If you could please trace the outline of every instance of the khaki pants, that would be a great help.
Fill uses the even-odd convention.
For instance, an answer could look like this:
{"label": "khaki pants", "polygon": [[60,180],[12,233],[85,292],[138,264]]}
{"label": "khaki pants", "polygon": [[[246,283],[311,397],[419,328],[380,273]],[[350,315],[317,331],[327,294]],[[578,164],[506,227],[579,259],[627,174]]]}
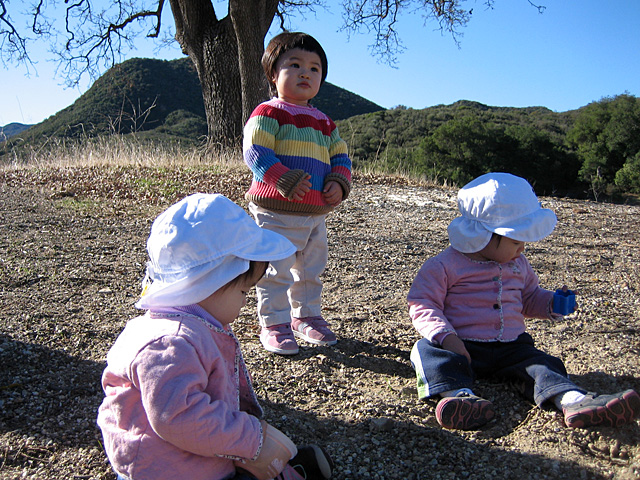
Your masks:
{"label": "khaki pants", "polygon": [[320,277],[324,270],[328,259],[328,249],[325,219],[326,215],[295,215],[280,213],[264,209],[251,202],[249,208],[259,226],[283,235],[297,247],[296,253],[288,258],[271,263],[265,275],[256,286],[258,302],[258,315],[261,326],[271,326],[291,322],[291,316],[301,318],[321,315],[321,303],[322,285]]}

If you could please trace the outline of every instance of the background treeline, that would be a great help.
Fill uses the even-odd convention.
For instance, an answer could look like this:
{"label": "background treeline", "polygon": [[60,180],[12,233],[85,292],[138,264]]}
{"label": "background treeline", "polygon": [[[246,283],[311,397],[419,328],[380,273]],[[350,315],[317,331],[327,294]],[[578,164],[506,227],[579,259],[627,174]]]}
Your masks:
{"label": "background treeline", "polygon": [[491,171],[504,171],[525,177],[533,184],[539,194],[584,196],[585,193],[593,197],[640,193],[640,100],[633,96],[625,94],[610,98],[605,98],[574,111],[557,113],[542,107],[516,108],[492,107],[473,102],[465,101],[418,110],[401,107],[354,117],[338,122],[341,134],[349,144],[355,167],[393,173],[398,172],[460,186],[481,174]]}
{"label": "background treeline", "polygon": [[[538,194],[602,197],[611,197],[640,194],[640,99],[628,94],[605,98],[574,111],[558,113],[543,107],[512,108],[487,106],[476,102],[464,101],[417,110],[401,106],[388,110],[353,93],[326,82],[312,103],[336,121],[342,137],[347,141],[356,168],[394,174],[398,173],[458,186],[487,171],[505,171],[525,177],[534,185]],[[184,58],[179,60],[131,59],[113,67],[95,82],[90,89],[71,105],[46,120],[0,142],[0,165],[18,161],[25,150],[42,157],[45,150],[64,144],[84,142],[99,137],[118,135],[150,143],[150,148],[168,143],[194,149],[202,144],[208,130],[198,78],[190,59]]]}

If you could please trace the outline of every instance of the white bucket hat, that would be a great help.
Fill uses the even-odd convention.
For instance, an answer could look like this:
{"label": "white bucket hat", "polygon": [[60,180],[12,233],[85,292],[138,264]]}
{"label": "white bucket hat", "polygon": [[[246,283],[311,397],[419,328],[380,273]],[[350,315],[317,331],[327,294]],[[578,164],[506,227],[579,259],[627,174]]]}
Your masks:
{"label": "white bucket hat", "polygon": [[458,194],[458,207],[462,216],[454,219],[448,227],[449,240],[453,248],[464,253],[474,253],[483,249],[490,242],[492,232],[518,241],[529,242],[538,241],[550,234],[558,221],[552,210],[542,208],[531,186],[525,179],[506,173],[488,173],[475,179],[463,187]]}
{"label": "white bucket hat", "polygon": [[279,234],[260,228],[241,207],[222,195],[197,193],[189,196],[175,204],[159,215],[153,223],[147,243],[149,259],[142,297],[136,304],[137,308],[143,309],[191,305],[200,302],[249,268],[249,261],[271,261],[283,259],[295,253],[296,247],[288,240]]}

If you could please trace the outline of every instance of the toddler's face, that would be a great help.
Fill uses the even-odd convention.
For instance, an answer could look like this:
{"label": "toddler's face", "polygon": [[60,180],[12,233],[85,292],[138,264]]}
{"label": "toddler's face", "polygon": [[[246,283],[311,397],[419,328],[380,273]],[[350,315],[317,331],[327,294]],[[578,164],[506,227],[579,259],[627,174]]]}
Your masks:
{"label": "toddler's face", "polygon": [[525,246],[525,242],[514,240],[506,237],[502,237],[494,234],[488,245],[478,253],[481,256],[486,260],[490,260],[500,263],[505,263],[515,259],[523,253]]}
{"label": "toddler's face", "polygon": [[227,325],[235,321],[241,310],[247,304],[246,297],[249,290],[255,285],[262,275],[262,272],[257,272],[254,278],[246,278],[221,288],[198,304],[203,308],[223,325]]}
{"label": "toddler's face", "polygon": [[318,54],[297,48],[285,52],[280,56],[276,64],[275,73],[272,80],[276,87],[278,92],[278,96],[281,100],[298,105],[307,105],[309,101],[317,95],[322,81],[322,67],[321,60]]}

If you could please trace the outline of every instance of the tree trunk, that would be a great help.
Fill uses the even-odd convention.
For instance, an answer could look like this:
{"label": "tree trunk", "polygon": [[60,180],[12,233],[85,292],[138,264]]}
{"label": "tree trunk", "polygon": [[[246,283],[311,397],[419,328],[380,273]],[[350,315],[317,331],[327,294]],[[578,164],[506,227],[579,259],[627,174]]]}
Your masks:
{"label": "tree trunk", "polygon": [[236,38],[230,19],[227,17],[221,21],[205,35],[203,47],[203,54],[201,58],[192,57],[197,69],[201,84],[208,127],[209,145],[234,146],[241,142],[243,122],[242,109],[242,98]]}
{"label": "tree trunk", "polygon": [[261,59],[264,48],[264,40],[278,7],[279,0],[229,0],[229,13],[232,19],[238,43],[238,60],[241,83],[242,101],[242,124],[246,122],[254,108],[261,102],[268,99],[269,91],[267,79],[265,78],[261,64]]}
{"label": "tree trunk", "polygon": [[236,35],[231,20],[228,16],[221,20],[217,19],[210,0],[171,0],[171,6],[176,26],[176,39],[181,46],[183,53],[187,54],[195,65],[200,80],[208,128],[208,145],[234,146],[239,143],[242,133],[242,98]]}

